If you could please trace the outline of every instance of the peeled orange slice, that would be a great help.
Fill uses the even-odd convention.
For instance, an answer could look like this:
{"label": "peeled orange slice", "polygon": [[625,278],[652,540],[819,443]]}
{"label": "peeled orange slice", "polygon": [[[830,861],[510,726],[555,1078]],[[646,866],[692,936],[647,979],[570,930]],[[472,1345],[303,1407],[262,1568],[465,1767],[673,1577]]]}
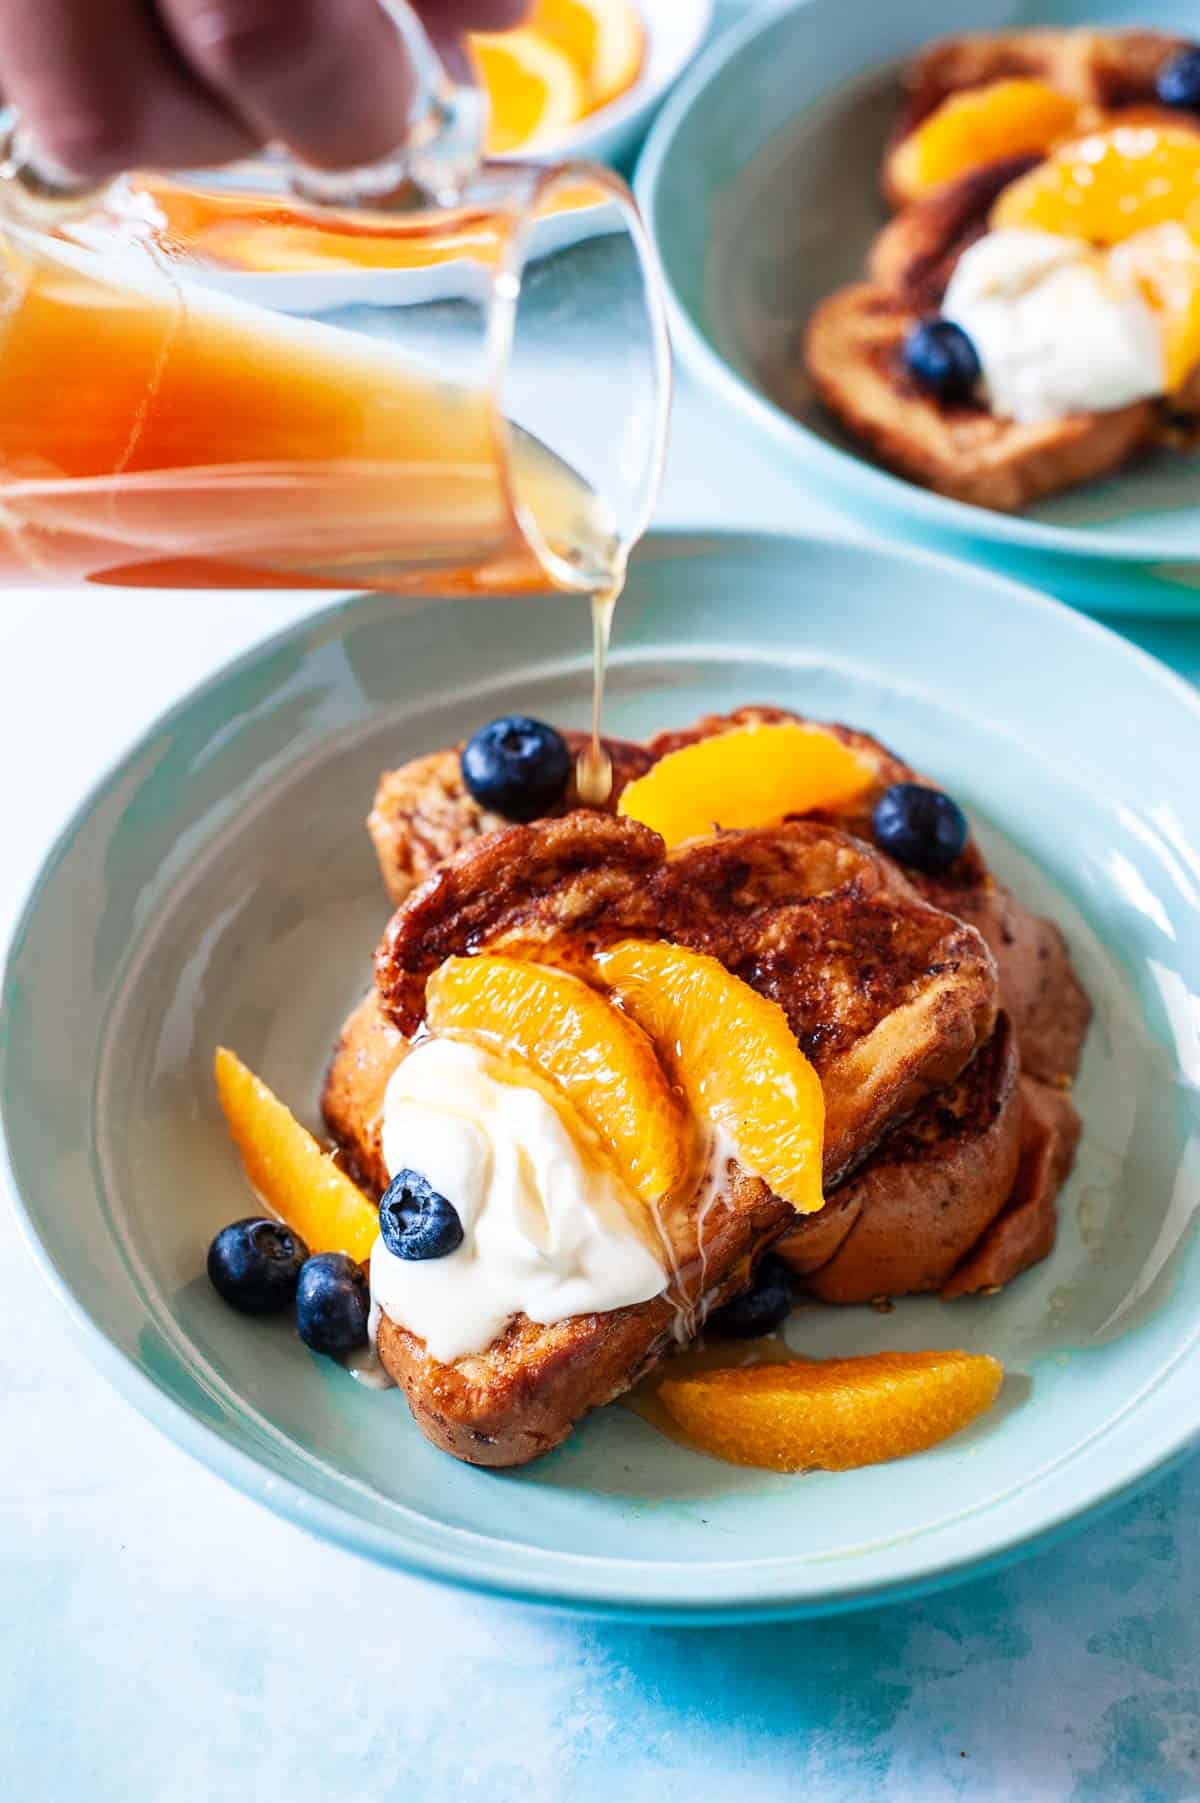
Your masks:
{"label": "peeled orange slice", "polygon": [[1119,125],[1068,143],[1001,193],[991,212],[992,227],[1035,229],[1105,245],[1115,244],[1149,227],[1175,222],[1200,235],[1200,133],[1186,127]]}
{"label": "peeled orange slice", "polygon": [[528,22],[530,27],[571,57],[586,85],[588,110],[596,110],[625,92],[637,78],[645,56],[645,29],[632,0],[536,0]]}
{"label": "peeled orange slice", "polygon": [[1163,224],[1138,233],[1115,247],[1110,254],[1113,269],[1118,275],[1135,283],[1159,323],[1162,332],[1167,391],[1171,392],[1184,385],[1200,362],[1200,241],[1179,224]]}
{"label": "peeled orange slice", "polygon": [[964,1428],[994,1402],[1003,1379],[1003,1367],[994,1357],[947,1351],[879,1354],[862,1357],[727,1369],[662,1382],[657,1393],[660,1401],[693,1441],[714,1455],[739,1464],[783,1471],[853,1469],[927,1450]]}
{"label": "peeled orange slice", "polygon": [[726,828],[749,828],[777,823],[790,814],[801,814],[818,807],[837,808],[862,794],[874,780],[875,770],[825,728],[794,722],[741,726],[666,754],[646,774],[625,787],[618,812],[655,829],[670,846]]}
{"label": "peeled orange slice", "polygon": [[781,1007],[761,996],[711,957],[666,942],[625,940],[594,957],[595,971],[626,1012],[672,1060],[675,1075],[694,1114],[729,1133],[743,1165],[802,1213],[821,1208],[824,1101],[819,1079],[798,1045]]}
{"label": "peeled orange slice", "polygon": [[447,959],[426,985],[427,1019],[432,1032],[466,1036],[499,1055],[511,1054],[562,1093],[610,1152],[632,1192],[652,1207],[683,1184],[691,1167],[693,1132],[680,1098],[670,1084],[644,1031],[579,978],[557,969],[498,956]]}
{"label": "peeled orange slice", "polygon": [[311,1252],[341,1251],[362,1262],[369,1256],[378,1233],[378,1211],[267,1086],[229,1050],[221,1046],[215,1056],[215,1073],[219,1098],[233,1139],[241,1154],[251,1183],[267,1206],[302,1237]]}
{"label": "peeled orange slice", "polygon": [[503,33],[474,35],[470,41],[492,106],[486,147],[493,155],[548,146],[581,118],[588,104],[584,80],[570,56],[535,31],[525,28]]}
{"label": "peeled orange slice", "polygon": [[1079,109],[1076,103],[1046,83],[1028,77],[996,81],[948,96],[898,147],[891,160],[891,181],[904,200],[913,200],[971,170],[1004,158],[1046,152],[1075,127]]}

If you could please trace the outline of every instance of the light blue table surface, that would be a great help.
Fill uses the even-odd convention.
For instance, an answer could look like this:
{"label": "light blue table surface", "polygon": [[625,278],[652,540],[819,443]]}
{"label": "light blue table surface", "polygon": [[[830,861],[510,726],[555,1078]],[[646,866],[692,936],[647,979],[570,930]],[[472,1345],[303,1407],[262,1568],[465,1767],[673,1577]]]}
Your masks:
{"label": "light blue table surface", "polygon": [[[89,1368],[0,1208],[0,1795],[19,1803],[207,1803],[214,1799],[404,1799],[406,1803],[658,1803],[669,1794],[703,1803],[726,1799],[975,1799],[1153,1803],[1200,1798],[1200,1460],[1195,1460],[1060,1546],[1004,1573],[915,1604],[809,1624],[707,1632],[583,1624],[464,1597],[376,1569],[310,1539],[226,1487],[141,1421]],[[280,597],[215,597],[201,604],[109,592],[101,605],[72,595],[6,596],[0,611],[0,756],[6,769],[0,939],[54,829],[96,771],[170,699],[305,603]],[[661,522],[858,530],[805,492],[801,478],[683,383]],[[1200,682],[1200,625],[1142,625],[1131,636]]]}

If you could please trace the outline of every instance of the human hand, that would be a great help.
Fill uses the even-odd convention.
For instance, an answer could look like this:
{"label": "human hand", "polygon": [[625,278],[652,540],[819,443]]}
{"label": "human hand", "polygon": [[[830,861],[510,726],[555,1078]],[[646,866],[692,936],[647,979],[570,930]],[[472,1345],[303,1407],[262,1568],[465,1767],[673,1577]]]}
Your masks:
{"label": "human hand", "polygon": [[[412,95],[413,77],[400,38],[378,0],[36,0],[0,0],[0,92],[19,110],[39,151],[76,176],[97,180],[135,166],[167,168],[214,166],[248,154],[266,142],[282,142],[299,158],[317,167],[344,168],[371,163],[397,147]],[[450,67],[459,66],[462,33],[511,27],[524,15],[529,0],[417,0],[416,8]]]}

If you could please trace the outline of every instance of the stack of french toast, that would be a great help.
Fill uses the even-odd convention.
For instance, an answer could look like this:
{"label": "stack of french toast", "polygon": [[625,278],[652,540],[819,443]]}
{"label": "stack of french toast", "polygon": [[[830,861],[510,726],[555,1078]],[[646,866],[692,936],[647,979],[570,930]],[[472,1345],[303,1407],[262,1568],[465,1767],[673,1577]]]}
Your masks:
{"label": "stack of french toast", "polygon": [[[898,119],[884,156],[880,186],[891,215],[870,247],[864,279],[827,297],[808,321],[803,355],[818,396],[843,429],[895,472],[953,499],[1010,512],[1118,469],[1145,452],[1193,448],[1200,419],[1200,47],[1177,36],[1145,30],[1045,30],[954,37],[928,46],[903,73]],[[1062,368],[1087,359],[1092,369],[1063,385]],[[1132,374],[1112,386],[1112,369],[1128,354]]]}
{"label": "stack of french toast", "polygon": [[[824,1100],[823,1207],[801,1215],[729,1148],[712,1183],[692,1187],[660,1221],[673,1273],[668,1292],[637,1304],[540,1325],[519,1313],[487,1350],[443,1363],[400,1320],[378,1320],[377,1351],[430,1440],[458,1457],[482,1465],[519,1465],[558,1444],[585,1412],[618,1396],[744,1291],[768,1253],[785,1258],[801,1291],[826,1303],[869,1303],[917,1292],[990,1292],[1047,1255],[1055,1240],[1056,1198],[1073,1162],[1080,1124],[1070,1096],[1091,1011],[1057,926],[1030,913],[992,874],[969,836],[935,870],[903,863],[879,843],[879,801],[922,779],[868,734],[809,722],[775,708],[746,708],[638,743],[607,740],[613,789],[603,806],[584,806],[573,774],[556,798],[516,821],[480,803],[464,778],[461,746],[422,757],[382,776],[368,823],[394,913],[377,952],[374,986],[345,1024],[324,1084],[323,1115],[350,1171],[377,1197],[395,1175],[385,1161],[382,1127],[387,1084],[426,1025],[431,981],[448,960],[491,953],[594,974],[614,944],[651,940],[700,952],[777,1006],[819,1079]],[[713,739],[745,751],[748,736],[793,724],[852,754],[863,777],[852,798],[722,830],[727,798],[687,797],[706,830],[672,842],[622,808],[622,798],[674,755]],[[573,767],[585,741],[562,734]]]}

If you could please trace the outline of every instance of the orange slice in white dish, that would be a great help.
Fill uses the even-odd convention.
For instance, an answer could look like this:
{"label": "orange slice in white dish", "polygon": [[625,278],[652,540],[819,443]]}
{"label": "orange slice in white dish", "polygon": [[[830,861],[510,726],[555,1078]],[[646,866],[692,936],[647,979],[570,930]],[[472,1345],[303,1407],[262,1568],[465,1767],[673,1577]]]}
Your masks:
{"label": "orange slice in white dish", "polygon": [[594,111],[616,99],[638,80],[647,48],[645,28],[632,0],[536,0],[527,24],[571,58],[579,71],[587,91],[587,111]]}
{"label": "orange slice in white dish", "polygon": [[572,58],[538,32],[525,28],[504,33],[474,35],[470,43],[489,97],[491,111],[487,147],[492,155],[543,149],[559,140],[585,113],[589,101],[584,79]]}

